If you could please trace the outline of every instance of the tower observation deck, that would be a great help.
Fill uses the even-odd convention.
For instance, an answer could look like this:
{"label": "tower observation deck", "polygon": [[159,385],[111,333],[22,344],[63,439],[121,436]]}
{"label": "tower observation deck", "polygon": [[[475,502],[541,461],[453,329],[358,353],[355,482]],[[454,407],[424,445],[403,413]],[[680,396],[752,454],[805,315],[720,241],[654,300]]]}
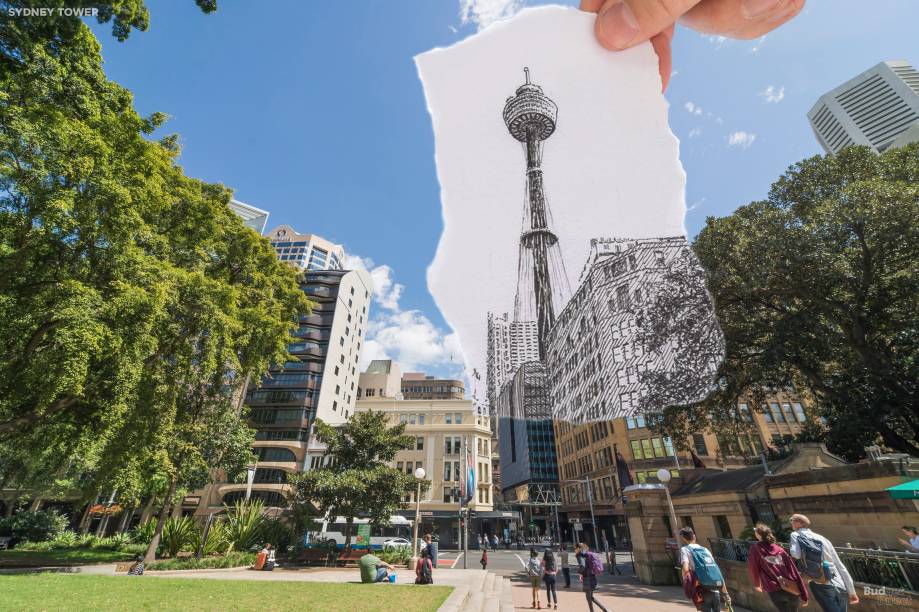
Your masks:
{"label": "tower observation deck", "polygon": [[523,145],[526,161],[526,186],[518,264],[518,280],[514,316],[515,321],[536,321],[540,359],[544,359],[547,335],[555,320],[555,315],[567,296],[562,294],[562,289],[569,287],[558,245],[558,238],[550,228],[551,215],[546,200],[543,182],[542,159],[543,143],[555,132],[558,111],[555,103],[543,93],[542,88],[530,82],[529,68],[524,68],[525,81],[505,103],[503,117],[510,135]]}

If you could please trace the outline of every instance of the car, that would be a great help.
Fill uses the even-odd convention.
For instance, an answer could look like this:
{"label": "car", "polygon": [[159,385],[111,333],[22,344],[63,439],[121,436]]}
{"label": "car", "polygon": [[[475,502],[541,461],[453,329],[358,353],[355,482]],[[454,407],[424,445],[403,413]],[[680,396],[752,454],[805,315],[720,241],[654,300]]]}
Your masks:
{"label": "car", "polygon": [[407,548],[411,547],[411,542],[404,538],[393,538],[383,542],[383,548]]}

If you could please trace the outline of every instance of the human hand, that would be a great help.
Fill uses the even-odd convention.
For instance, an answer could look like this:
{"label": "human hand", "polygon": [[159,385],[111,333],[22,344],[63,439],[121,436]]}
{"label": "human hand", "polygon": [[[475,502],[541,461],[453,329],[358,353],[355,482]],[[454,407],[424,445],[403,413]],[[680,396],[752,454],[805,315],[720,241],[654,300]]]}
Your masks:
{"label": "human hand", "polygon": [[755,592],[763,592],[763,591],[762,587],[758,586],[755,586],[754,588]]}
{"label": "human hand", "polygon": [[803,8],[806,0],[581,0],[580,9],[599,14],[595,23],[595,33],[600,44],[611,50],[622,50],[650,40],[659,58],[659,69],[664,91],[667,87],[672,67],[671,41],[677,21],[701,33],[722,35],[730,38],[751,39],[764,35],[796,16]]}
{"label": "human hand", "polygon": [[801,603],[801,607],[807,607],[809,603],[809,601],[805,600],[804,599]]}
{"label": "human hand", "polygon": [[850,604],[858,604],[860,600],[859,599],[858,595],[855,593],[851,593],[848,598]]}

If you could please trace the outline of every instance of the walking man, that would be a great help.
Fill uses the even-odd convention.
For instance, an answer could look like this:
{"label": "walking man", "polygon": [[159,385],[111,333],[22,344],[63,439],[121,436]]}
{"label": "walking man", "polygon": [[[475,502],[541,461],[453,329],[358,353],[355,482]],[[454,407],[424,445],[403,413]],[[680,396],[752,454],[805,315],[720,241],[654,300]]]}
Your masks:
{"label": "walking man", "polygon": [[829,540],[823,536],[810,530],[810,520],[803,514],[795,514],[789,517],[793,531],[790,537],[789,551],[792,557],[799,560],[799,568],[804,580],[810,582],[811,593],[824,612],[847,612],[849,604],[859,603],[852,578]]}
{"label": "walking man", "polygon": [[600,602],[596,600],[594,593],[597,588],[597,576],[603,573],[603,564],[601,558],[597,554],[590,551],[588,545],[583,542],[579,544],[579,556],[577,557],[579,566],[580,579],[582,583],[582,589],[585,594],[590,612],[594,612],[594,604],[603,612],[609,612]]}
{"label": "walking man", "polygon": [[684,583],[693,572],[702,590],[701,608],[698,604],[696,608],[702,612],[721,612],[723,603],[730,605],[730,598],[722,574],[710,551],[696,542],[696,535],[691,527],[683,527],[680,531],[680,536],[685,545],[680,549],[680,563]]}
{"label": "walking man", "polygon": [[569,561],[569,554],[566,543],[562,543],[560,547],[560,567],[561,567],[565,582],[565,588],[570,588],[571,584]]}

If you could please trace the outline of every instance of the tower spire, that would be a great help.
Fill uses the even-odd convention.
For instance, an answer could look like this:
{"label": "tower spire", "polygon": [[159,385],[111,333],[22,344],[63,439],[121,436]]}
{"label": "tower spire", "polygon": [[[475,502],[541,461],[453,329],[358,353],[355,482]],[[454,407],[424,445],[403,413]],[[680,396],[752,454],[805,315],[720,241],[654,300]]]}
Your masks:
{"label": "tower spire", "polygon": [[524,67],[525,79],[525,84],[529,85],[530,83],[530,78],[529,71],[528,67]]}

